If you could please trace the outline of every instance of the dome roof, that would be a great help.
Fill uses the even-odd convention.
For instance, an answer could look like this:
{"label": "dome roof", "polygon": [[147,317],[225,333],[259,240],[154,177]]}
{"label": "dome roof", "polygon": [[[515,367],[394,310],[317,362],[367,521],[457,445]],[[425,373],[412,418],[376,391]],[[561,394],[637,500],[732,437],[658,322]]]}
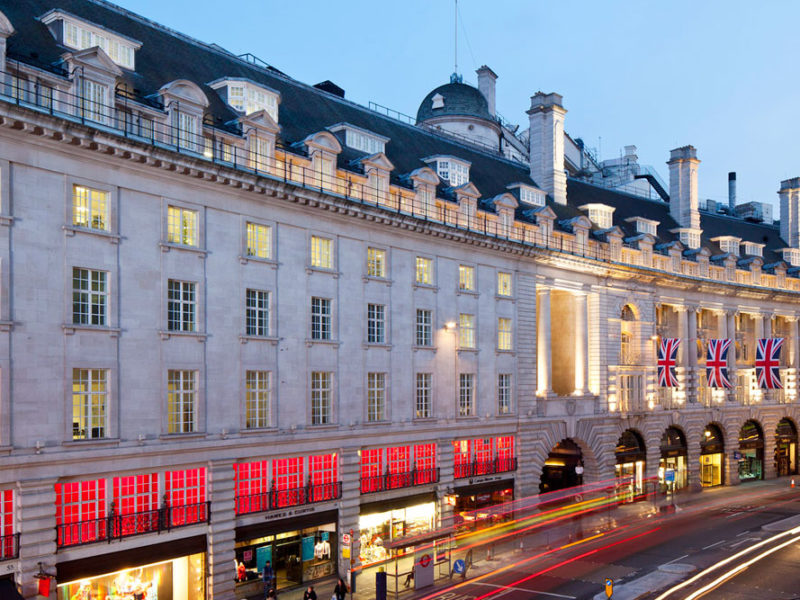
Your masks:
{"label": "dome roof", "polygon": [[[417,113],[417,123],[436,117],[449,115],[470,116],[491,121],[495,121],[489,112],[487,100],[477,88],[458,82],[452,82],[438,87],[430,92],[421,103]],[[434,97],[438,95],[442,97],[441,102],[434,102]],[[434,109],[434,105],[439,106]]]}

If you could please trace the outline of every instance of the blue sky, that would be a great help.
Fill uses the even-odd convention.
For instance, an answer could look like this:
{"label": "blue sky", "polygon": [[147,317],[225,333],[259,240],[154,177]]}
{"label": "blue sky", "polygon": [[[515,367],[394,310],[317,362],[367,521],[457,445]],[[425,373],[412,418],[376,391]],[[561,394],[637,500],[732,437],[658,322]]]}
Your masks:
{"label": "blue sky", "polygon": [[[567,110],[566,129],[574,137],[582,137],[588,146],[600,149],[603,158],[617,157],[626,144],[636,144],[641,163],[653,165],[666,179],[668,150],[688,143],[697,147],[700,160],[700,197],[727,200],[727,171],[737,171],[739,201],[776,201],[780,180],[800,175],[796,142],[800,139],[798,58],[800,54],[800,2],[771,0],[757,3],[734,0],[596,1],[460,0],[458,65],[466,83],[476,83],[475,69],[485,63],[497,73],[497,110],[508,120],[526,127],[530,96],[538,90],[562,93]],[[155,21],[206,42],[214,42],[238,54],[249,52],[297,79],[310,84],[329,79],[346,90],[347,99],[366,105],[370,100],[413,116],[426,92],[447,81],[453,69],[453,0],[361,1],[301,0],[277,2],[272,0],[227,2],[196,0],[190,3],[148,0],[117,0],[118,4]]]}

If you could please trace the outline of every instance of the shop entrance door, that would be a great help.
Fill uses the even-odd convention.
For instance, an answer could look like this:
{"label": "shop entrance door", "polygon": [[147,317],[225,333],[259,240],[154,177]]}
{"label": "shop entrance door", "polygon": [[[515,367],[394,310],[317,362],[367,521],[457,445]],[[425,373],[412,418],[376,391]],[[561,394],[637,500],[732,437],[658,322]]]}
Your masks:
{"label": "shop entrance door", "polygon": [[550,453],[544,465],[540,483],[540,494],[572,487],[583,484],[583,462],[581,450],[572,439],[565,439],[560,442]]}
{"label": "shop entrance door", "polygon": [[739,434],[739,448],[741,456],[739,460],[739,478],[741,482],[760,480],[763,479],[764,445],[763,435],[760,426],[754,420],[749,420],[742,427]]}
{"label": "shop entrance door", "polygon": [[276,541],[273,552],[274,560],[273,564],[277,581],[278,589],[302,583],[301,537],[297,534],[287,538],[281,539]]}
{"label": "shop entrance door", "polygon": [[700,445],[701,447],[701,454],[700,459],[701,465],[701,486],[706,487],[712,487],[724,484],[723,472],[724,456],[724,442],[721,430],[716,424],[708,424],[704,430]]}
{"label": "shop entrance door", "polygon": [[784,418],[778,424],[775,436],[775,465],[778,476],[788,476],[797,474],[797,432],[793,423],[791,420]]}

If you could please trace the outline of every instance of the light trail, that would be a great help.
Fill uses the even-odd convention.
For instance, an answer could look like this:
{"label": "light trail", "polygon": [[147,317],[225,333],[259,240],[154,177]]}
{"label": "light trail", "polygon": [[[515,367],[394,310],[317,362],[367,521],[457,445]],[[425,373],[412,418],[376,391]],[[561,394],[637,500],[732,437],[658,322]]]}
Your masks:
{"label": "light trail", "polygon": [[749,547],[709,567],[692,577],[662,593],[654,600],[664,600],[674,593],[688,586],[712,572],[725,566],[751,552],[757,549],[788,535],[797,535],[800,531],[800,526],[768,538]]}

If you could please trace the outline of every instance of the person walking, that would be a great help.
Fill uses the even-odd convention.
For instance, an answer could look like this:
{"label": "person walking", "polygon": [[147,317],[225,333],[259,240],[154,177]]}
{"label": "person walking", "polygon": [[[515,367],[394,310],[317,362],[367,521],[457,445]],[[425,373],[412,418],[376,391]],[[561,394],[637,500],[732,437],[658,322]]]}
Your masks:
{"label": "person walking", "polygon": [[276,592],[274,588],[270,587],[267,592],[265,598],[267,600],[276,600],[277,596]]}
{"label": "person walking", "polygon": [[348,590],[347,586],[343,579],[339,578],[338,582],[334,589],[334,595],[336,598],[336,600],[344,600]]}
{"label": "person walking", "polygon": [[309,586],[305,592],[304,593],[303,600],[317,600],[317,595],[315,591],[313,586]]}
{"label": "person walking", "polygon": [[262,573],[262,577],[264,585],[265,597],[269,598],[268,592],[273,592],[273,598],[275,593],[274,586],[274,571],[271,564],[271,561],[267,560],[263,568]]}

